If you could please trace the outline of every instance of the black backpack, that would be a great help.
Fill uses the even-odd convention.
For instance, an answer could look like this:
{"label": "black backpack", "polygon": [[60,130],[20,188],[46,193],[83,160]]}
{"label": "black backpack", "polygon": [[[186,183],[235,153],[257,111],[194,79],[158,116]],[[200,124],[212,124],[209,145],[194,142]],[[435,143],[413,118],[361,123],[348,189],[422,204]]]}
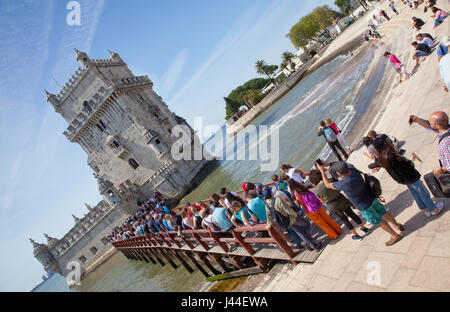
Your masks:
{"label": "black backpack", "polygon": [[415,168],[413,162],[409,160],[402,156],[397,155],[390,158],[389,161],[387,171],[389,174],[397,183],[406,185],[414,183],[420,179],[421,175]]}
{"label": "black backpack", "polygon": [[290,220],[289,216],[286,216],[278,211],[274,208],[276,198],[272,198],[271,205],[268,207],[270,212],[271,217],[275,225],[283,231],[287,230],[290,224]]}
{"label": "black backpack", "polygon": [[370,192],[376,197],[378,197],[382,195],[382,190],[380,181],[375,177],[369,174],[365,173],[362,172],[358,170],[360,174],[362,174],[365,183]]}

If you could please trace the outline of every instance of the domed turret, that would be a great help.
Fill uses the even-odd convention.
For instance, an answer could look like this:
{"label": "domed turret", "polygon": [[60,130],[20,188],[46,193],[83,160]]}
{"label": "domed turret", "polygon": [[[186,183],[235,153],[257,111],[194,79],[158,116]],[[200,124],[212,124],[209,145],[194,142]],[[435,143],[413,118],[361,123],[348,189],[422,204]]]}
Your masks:
{"label": "domed turret", "polygon": [[76,49],[75,50],[77,58],[77,61],[81,64],[86,68],[90,66],[92,63],[88,56],[85,52],[82,52]]}

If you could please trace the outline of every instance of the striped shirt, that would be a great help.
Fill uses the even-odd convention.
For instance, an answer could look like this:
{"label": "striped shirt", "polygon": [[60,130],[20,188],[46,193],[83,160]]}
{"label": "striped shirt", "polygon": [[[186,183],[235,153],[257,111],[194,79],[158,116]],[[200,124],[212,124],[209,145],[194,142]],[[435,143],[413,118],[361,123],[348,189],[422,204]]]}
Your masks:
{"label": "striped shirt", "polygon": [[[447,168],[445,169],[450,170],[450,136],[446,136],[438,145],[438,151],[439,157],[441,164],[441,166]],[[438,135],[439,140],[442,136],[450,131],[450,127],[448,130],[441,134],[434,130],[429,127],[428,129],[433,132],[438,134]]]}

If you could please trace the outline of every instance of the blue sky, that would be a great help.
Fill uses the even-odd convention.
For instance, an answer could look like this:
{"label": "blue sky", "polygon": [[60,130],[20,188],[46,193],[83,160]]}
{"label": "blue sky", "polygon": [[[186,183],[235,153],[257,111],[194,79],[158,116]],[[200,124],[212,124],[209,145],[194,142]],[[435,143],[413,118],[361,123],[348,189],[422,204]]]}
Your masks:
{"label": "blue sky", "polygon": [[87,211],[83,203],[94,205],[100,200],[97,184],[87,163],[87,156],[78,145],[71,143],[61,134],[68,126],[46,101],[43,89],[57,94],[79,65],[75,59],[74,48],[87,52],[93,58],[109,58],[107,49],[118,52],[135,75],[148,75],[153,82],[155,91],[160,94],[172,110],[192,123],[195,116],[203,116],[205,124],[223,124],[225,111],[223,99],[233,88],[256,76],[254,69],[255,60],[262,59],[271,64],[280,64],[282,52],[295,50],[285,35],[297,20],[316,6],[324,4],[332,5],[333,0],[229,0],[161,1],[81,0],[81,26],[69,26],[66,22],[68,0],[1,0],[0,5],[0,114],[0,168],[2,173],[0,185],[0,291],[29,291],[38,283],[44,272],[39,262],[33,258],[29,237],[45,243],[44,232],[60,239],[74,224],[71,214],[82,216]]}

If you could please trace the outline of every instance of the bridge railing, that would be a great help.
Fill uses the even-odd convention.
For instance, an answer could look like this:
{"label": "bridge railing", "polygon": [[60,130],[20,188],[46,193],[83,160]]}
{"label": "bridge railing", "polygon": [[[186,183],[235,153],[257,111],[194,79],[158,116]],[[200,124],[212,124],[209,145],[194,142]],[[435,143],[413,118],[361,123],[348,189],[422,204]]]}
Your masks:
{"label": "bridge railing", "polygon": [[[264,224],[249,226],[242,226],[234,228],[231,232],[207,230],[203,229],[195,230],[186,230],[182,231],[182,236],[178,236],[176,231],[152,233],[142,236],[132,237],[126,240],[114,241],[112,243],[115,247],[126,255],[137,259],[147,261],[148,255],[152,256],[161,263],[161,258],[153,251],[156,250],[170,263],[175,267],[170,261],[168,254],[174,255],[181,262],[176,251],[180,251],[191,260],[199,267],[198,263],[196,264],[195,256],[200,259],[208,265],[205,261],[205,255],[207,255],[218,263],[224,267],[219,256],[226,256],[237,268],[244,268],[239,256],[232,252],[241,246],[246,252],[240,251],[238,255],[251,257],[254,263],[262,269],[266,268],[267,264],[261,258],[256,255],[257,251],[264,248],[268,248],[268,244],[272,244],[286,255],[292,263],[297,264],[294,259],[295,253],[288,243],[291,239],[285,236],[275,227]],[[236,245],[230,250],[231,244]],[[154,259],[148,259],[154,263]]]}

